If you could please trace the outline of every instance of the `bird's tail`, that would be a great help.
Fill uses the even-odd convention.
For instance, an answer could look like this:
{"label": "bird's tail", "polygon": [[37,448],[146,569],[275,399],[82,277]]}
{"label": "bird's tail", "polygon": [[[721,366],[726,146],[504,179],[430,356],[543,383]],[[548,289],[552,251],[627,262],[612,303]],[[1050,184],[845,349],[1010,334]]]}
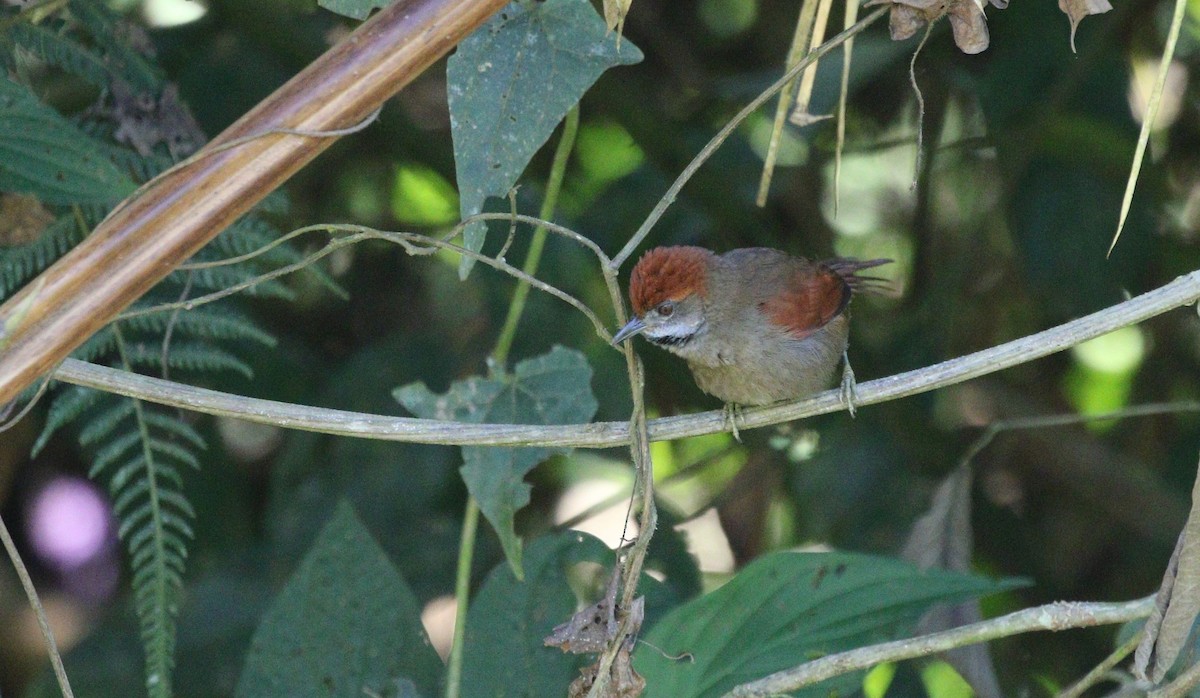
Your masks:
{"label": "bird's tail", "polygon": [[900,289],[890,280],[880,277],[858,275],[860,271],[892,263],[892,259],[859,260],[852,258],[833,258],[822,263],[841,277],[854,293],[868,293],[890,297],[899,297]]}

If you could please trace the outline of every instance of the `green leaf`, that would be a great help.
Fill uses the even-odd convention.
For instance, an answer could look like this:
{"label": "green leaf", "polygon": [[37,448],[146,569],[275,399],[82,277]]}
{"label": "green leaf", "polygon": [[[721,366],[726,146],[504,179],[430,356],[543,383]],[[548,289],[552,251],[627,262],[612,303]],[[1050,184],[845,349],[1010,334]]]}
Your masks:
{"label": "green leaf", "polygon": [[613,554],[599,539],[580,532],[569,531],[532,540],[526,558],[524,581],[517,579],[512,570],[502,565],[493,570],[473,600],[468,615],[465,639],[462,693],[463,697],[534,696],[562,695],[576,674],[579,658],[543,644],[543,640],[557,624],[566,622],[577,609],[576,596],[568,584],[567,573],[571,564],[588,561],[611,567]]}
{"label": "green leaf", "polygon": [[390,4],[391,0],[317,0],[320,6],[330,11],[358,20],[365,20],[372,10],[382,8]]}
{"label": "green leaf", "polygon": [[108,160],[97,155],[103,148],[51,108],[40,103],[27,88],[0,76],[0,191],[27,192],[48,203],[61,204],[105,204],[119,200],[135,190],[134,183]]}
{"label": "green leaf", "polygon": [[361,696],[367,688],[377,694],[390,695],[408,679],[426,696],[436,695],[443,666],[421,626],[419,604],[397,570],[365,528],[349,504],[342,501],[279,596],[271,604],[253,638],[236,694],[240,698],[276,696]]}
{"label": "green leaf", "polygon": [[[547,141],[557,124],[607,68],[641,61],[642,54],[628,39],[619,42],[617,33],[608,33],[605,23],[587,0],[549,0],[539,3],[511,3],[461,43],[447,65],[448,95],[462,217],[466,218],[480,212],[488,196],[505,196],[537,150]],[[464,246],[475,251],[482,249],[487,227],[481,222],[469,226],[464,233]],[[465,256],[460,263],[460,276],[466,277],[474,262]]]}
{"label": "green leaf", "polygon": [[[579,352],[556,346],[548,354],[518,363],[511,374],[503,373],[490,378],[474,377],[454,383],[445,395],[435,395],[424,384],[416,383],[397,389],[394,395],[408,410],[421,417],[475,423],[567,424],[588,422],[596,411],[597,403],[590,386],[592,371],[585,357]],[[565,453],[569,449],[478,447],[464,447],[462,474],[469,490],[496,531],[515,574],[521,577],[521,544],[513,526],[514,513],[528,503],[530,488],[522,479],[531,469],[554,453]]]}
{"label": "green leaf", "polygon": [[[647,680],[646,698],[665,696],[680,698],[720,695],[739,684],[827,654],[899,637],[908,632],[922,613],[934,604],[960,601],[1008,588],[1009,584],[969,575],[938,571],[921,572],[909,564],[892,559],[840,552],[836,553],[775,553],[756,560],[716,591],[676,608],[648,632],[646,642],[662,651],[641,651],[635,655],[635,667]],[[815,696],[852,692],[861,680],[860,672],[833,679],[792,695]],[[693,661],[671,660],[684,653],[692,655]]]}

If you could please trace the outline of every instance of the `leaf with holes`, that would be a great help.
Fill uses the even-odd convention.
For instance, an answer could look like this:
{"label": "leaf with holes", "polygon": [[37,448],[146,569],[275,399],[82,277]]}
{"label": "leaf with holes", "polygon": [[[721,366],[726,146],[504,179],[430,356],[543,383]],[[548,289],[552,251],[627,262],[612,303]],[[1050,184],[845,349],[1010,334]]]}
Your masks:
{"label": "leaf with holes", "polygon": [[[587,0],[548,0],[538,3],[511,3],[463,42],[447,64],[448,94],[461,214],[465,218],[480,212],[487,197],[506,195],[538,149],[547,141],[557,124],[604,71],[613,66],[641,61],[641,52],[628,41],[606,32],[606,24]],[[482,249],[487,226],[479,221],[465,229],[464,244],[470,250]],[[473,260],[463,257],[459,274],[465,278],[473,265]]]}
{"label": "leaf with holes", "polygon": [[116,202],[134,190],[134,183],[116,168],[114,164],[98,154],[103,148],[51,108],[40,103],[27,88],[0,75],[0,191],[27,192],[48,203],[63,204],[100,204]]}
{"label": "leaf with holes", "polygon": [[[592,371],[585,357],[579,352],[556,346],[548,354],[518,363],[512,373],[502,373],[489,378],[473,377],[454,383],[445,395],[435,395],[422,383],[411,384],[397,389],[394,395],[407,409],[420,417],[474,423],[564,424],[589,422],[596,410],[597,403],[590,386]],[[531,469],[554,453],[564,453],[567,449],[529,448],[464,447],[462,474],[470,492],[498,534],[514,573],[521,576],[521,542],[513,529],[514,514],[528,503],[530,488],[522,479]]]}

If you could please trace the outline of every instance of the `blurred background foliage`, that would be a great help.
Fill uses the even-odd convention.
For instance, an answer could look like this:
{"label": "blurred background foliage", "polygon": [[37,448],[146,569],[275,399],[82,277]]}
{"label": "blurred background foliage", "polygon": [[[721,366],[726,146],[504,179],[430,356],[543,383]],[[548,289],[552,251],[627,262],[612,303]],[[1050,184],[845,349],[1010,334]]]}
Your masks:
{"label": "blurred background foliage", "polygon": [[[1200,4],[1192,3],[1127,228],[1110,259],[1105,256],[1171,8],[1164,2],[1121,0],[1113,12],[1083,21],[1072,54],[1067,19],[1049,2],[987,10],[992,47],[976,57],[961,54],[941,21],[915,64],[925,103],[925,167],[914,183],[917,109],[907,70],[917,40],[891,42],[882,24],[857,38],[839,209],[833,215],[833,121],[787,129],[769,202],[760,210],[753,203],[770,129],[771,110],[752,117],[694,177],[646,245],[771,246],[816,258],[838,254],[897,259],[888,272],[905,287],[900,299],[861,298],[854,307],[851,355],[859,380],[890,375],[998,344],[1100,309],[1200,267],[1200,91]],[[745,446],[718,435],[653,446],[665,519],[680,523],[709,588],[766,550],[805,545],[896,555],[939,481],[953,469],[986,424],[1014,416],[1100,412],[1138,403],[1200,399],[1200,328],[1193,313],[1177,311],[1052,357],[935,393],[745,434]],[[444,649],[464,496],[456,449],[344,439],[196,418],[212,445],[185,488],[198,513],[179,628],[177,691],[180,696],[229,695],[258,618],[342,496],[348,498],[416,593],[436,646]],[[977,458],[973,505],[975,566],[991,575],[1028,577],[1034,584],[984,603],[989,613],[1060,599],[1115,600],[1144,595],[1156,588],[1185,513],[1200,441],[1200,418],[1179,414],[1003,434]],[[555,218],[615,253],[690,159],[737,110],[780,74],[795,22],[796,4],[747,0],[636,0],[624,28],[646,60],[607,72],[581,102],[582,123]],[[344,301],[303,275],[292,279],[294,301],[255,299],[246,306],[280,342],[249,357],[256,376],[217,381],[216,388],[267,398],[367,412],[402,414],[390,391],[417,380],[442,393],[453,379],[484,372],[514,284],[484,267],[459,283],[453,257],[409,258],[397,247],[369,242],[327,259],[327,270],[350,294]],[[45,415],[38,412],[0,439],[0,511],[17,532],[83,695],[124,695],[140,682],[142,659],[116,544],[102,507],[89,521],[103,530],[83,562],[66,564],[38,536],[91,511],[78,504],[54,510],[56,486],[87,487],[75,441],[59,436],[33,461],[27,456]],[[317,222],[353,222],[389,229],[439,230],[456,221],[458,208],[442,60],[390,101],[373,127],[340,141],[286,185],[291,210],[275,222],[284,230]],[[206,134],[216,134],[347,33],[353,25],[305,0],[123,0],[114,4],[148,27],[160,60]],[[591,510],[583,527],[614,543],[630,479],[627,454],[616,448],[555,458],[531,472],[532,502],[516,519],[519,532],[536,538]],[[562,344],[585,352],[594,370],[599,420],[626,420],[630,403],[622,359],[561,303],[537,292],[531,297],[511,354],[514,363]],[[1018,637],[992,645],[1007,694],[1042,695],[1082,674],[1112,648],[1112,630]],[[0,693],[51,695],[36,625],[6,565],[0,581]],[[719,408],[696,389],[682,361],[640,344],[654,416]],[[608,297],[589,256],[552,236],[541,277],[602,310]],[[888,695],[963,695],[952,671],[937,665],[895,667]],[[64,112],[87,105],[87,87],[46,70],[43,95]],[[517,198],[521,212],[536,213],[551,156],[546,148],[523,176]],[[840,52],[822,62],[811,112],[830,113],[837,98]],[[495,536],[484,532],[475,558],[479,577],[502,560]],[[874,672],[867,693],[890,684]],[[523,235],[506,258],[523,259]]]}

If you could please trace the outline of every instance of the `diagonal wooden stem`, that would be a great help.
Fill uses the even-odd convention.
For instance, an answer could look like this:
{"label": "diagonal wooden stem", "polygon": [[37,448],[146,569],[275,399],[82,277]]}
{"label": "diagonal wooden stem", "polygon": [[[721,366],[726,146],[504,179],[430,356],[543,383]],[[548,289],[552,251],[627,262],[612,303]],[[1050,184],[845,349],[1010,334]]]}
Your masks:
{"label": "diagonal wooden stem", "polygon": [[336,138],[273,132],[279,128],[321,133],[358,123],[502,7],[506,0],[399,0],[379,12],[221,134],[182,167],[175,168],[126,200],[83,242],[0,307],[0,405],[9,401],[215,236],[332,143]]}

